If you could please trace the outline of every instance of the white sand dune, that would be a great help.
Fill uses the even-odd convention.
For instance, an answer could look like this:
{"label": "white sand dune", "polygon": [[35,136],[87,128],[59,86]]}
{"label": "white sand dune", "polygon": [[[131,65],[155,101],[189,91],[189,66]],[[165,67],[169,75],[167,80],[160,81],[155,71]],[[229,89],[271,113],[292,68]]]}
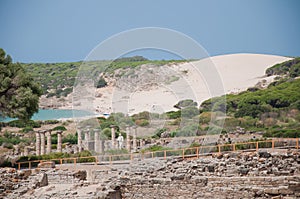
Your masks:
{"label": "white sand dune", "polygon": [[282,62],[290,60],[291,58],[284,57],[280,56],[259,54],[231,54],[229,55],[224,55],[212,57],[212,60],[215,64],[218,70],[222,77],[226,93],[245,90],[250,87],[255,85],[258,82],[264,79],[267,80],[269,79],[264,77],[266,69],[278,63],[282,63]]}
{"label": "white sand dune", "polygon": [[101,112],[124,112],[130,114],[137,113],[143,111],[160,112],[174,110],[173,105],[183,99],[191,99],[196,100],[199,104],[207,99],[227,93],[237,93],[255,85],[262,80],[271,81],[271,77],[265,77],[265,70],[273,65],[292,59],[285,57],[272,55],[256,54],[230,54],[217,56],[187,63],[176,64],[169,66],[168,70],[173,73],[175,72],[180,79],[169,84],[160,84],[155,87],[151,87],[137,90],[133,92],[121,91],[113,87],[108,87],[97,90],[103,95],[99,98],[95,98],[92,105]]}

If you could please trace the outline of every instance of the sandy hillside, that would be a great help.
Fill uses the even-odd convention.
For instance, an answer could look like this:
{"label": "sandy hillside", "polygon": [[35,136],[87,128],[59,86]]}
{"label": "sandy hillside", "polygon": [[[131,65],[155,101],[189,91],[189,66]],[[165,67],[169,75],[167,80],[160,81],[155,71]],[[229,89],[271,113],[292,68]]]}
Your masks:
{"label": "sandy hillside", "polygon": [[151,66],[144,66],[139,68],[134,71],[124,71],[131,75],[124,75],[109,86],[97,90],[86,88],[85,92],[90,94],[85,94],[84,99],[80,97],[76,103],[75,109],[96,110],[100,113],[121,112],[132,114],[143,111],[160,112],[173,110],[173,105],[183,99],[192,99],[200,103],[208,98],[221,95],[225,93],[237,93],[255,85],[259,82],[268,82],[272,81],[272,77],[265,77],[265,70],[274,65],[289,60],[290,58],[280,56],[256,54],[231,54],[218,56],[188,63],[184,63],[161,66],[158,68]]}

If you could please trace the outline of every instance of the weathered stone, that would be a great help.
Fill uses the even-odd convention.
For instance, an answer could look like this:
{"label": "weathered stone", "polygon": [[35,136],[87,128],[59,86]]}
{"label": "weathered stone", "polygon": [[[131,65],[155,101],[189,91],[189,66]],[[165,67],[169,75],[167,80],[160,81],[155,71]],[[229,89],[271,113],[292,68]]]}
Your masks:
{"label": "weathered stone", "polygon": [[77,172],[73,174],[74,177],[79,179],[80,180],[86,180],[87,176],[87,172],[84,170],[79,170],[81,171],[77,171]]}
{"label": "weathered stone", "polygon": [[263,191],[267,194],[275,195],[279,194],[279,192],[278,188],[267,188]]}
{"label": "weathered stone", "polygon": [[185,176],[184,174],[179,174],[177,175],[173,175],[171,178],[172,182],[174,180],[182,180],[186,177]]}
{"label": "weathered stone", "polygon": [[265,151],[259,151],[258,153],[260,158],[270,158],[272,156],[269,152]]}
{"label": "weathered stone", "polygon": [[241,175],[247,175],[250,169],[249,168],[245,168],[241,167],[243,168],[239,168],[239,170],[238,170]]}
{"label": "weathered stone", "polygon": [[46,173],[42,173],[38,175],[38,186],[40,187],[47,186],[48,185],[48,181],[47,174]]}

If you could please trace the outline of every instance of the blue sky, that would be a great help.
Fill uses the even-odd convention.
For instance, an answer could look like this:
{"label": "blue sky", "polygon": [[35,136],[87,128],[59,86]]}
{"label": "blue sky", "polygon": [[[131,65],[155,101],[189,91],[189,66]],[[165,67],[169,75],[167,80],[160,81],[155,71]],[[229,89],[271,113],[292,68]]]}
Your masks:
{"label": "blue sky", "polygon": [[[107,1],[93,0],[0,0],[0,47],[13,57],[14,61],[25,62],[59,62],[83,60],[94,47],[112,35],[134,28],[149,27],[156,27],[169,28],[184,33],[192,38],[205,48],[210,55],[216,55],[234,53],[260,53],[291,56],[300,56],[299,38],[300,34],[300,1],[296,0],[193,0],[186,1],[168,0],[161,1],[157,0],[148,1],[142,0],[111,0]],[[152,59],[166,59],[173,57],[167,53],[153,53],[145,52],[145,56]]]}

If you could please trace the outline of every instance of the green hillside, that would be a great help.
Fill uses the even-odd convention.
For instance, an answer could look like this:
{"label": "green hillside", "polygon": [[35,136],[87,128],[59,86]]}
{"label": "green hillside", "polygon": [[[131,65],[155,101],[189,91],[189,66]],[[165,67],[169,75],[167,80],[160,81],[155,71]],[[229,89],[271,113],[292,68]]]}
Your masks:
{"label": "green hillside", "polygon": [[248,89],[247,91],[237,94],[232,94],[226,95],[226,103],[221,103],[224,99],[224,97],[218,97],[204,101],[200,106],[201,112],[221,111],[226,112],[228,117],[225,121],[225,127],[232,128],[236,126],[241,126],[247,129],[254,130],[260,130],[266,132],[264,136],[289,137],[300,137],[300,83],[299,74],[300,59],[296,57],[296,59],[273,66],[265,71],[269,75],[281,75],[278,81],[273,82],[265,89]]}
{"label": "green hillside", "polygon": [[106,60],[100,61],[77,62],[59,63],[22,63],[22,66],[31,74],[35,81],[40,83],[44,93],[47,97],[56,96],[58,97],[65,96],[72,92],[72,89],[79,70],[83,71],[88,70],[87,72],[92,74],[96,83],[100,79],[99,74],[104,71],[106,73],[111,73],[116,70],[122,68],[134,68],[141,65],[145,64],[149,64],[162,65],[170,63],[184,62],[187,60],[149,60],[141,56],[130,57],[120,58],[113,61]]}
{"label": "green hillside", "polygon": [[300,76],[300,57],[292,60],[288,61],[278,64],[275,65],[271,67],[266,70],[266,74],[269,76],[274,75],[285,75],[292,78]]}
{"label": "green hillside", "polygon": [[[251,116],[249,117],[258,118],[262,114],[267,112],[284,110],[291,109],[296,109],[300,110],[300,79],[295,79],[280,84],[275,86],[271,85],[266,89],[262,90],[257,90],[252,92],[246,91],[236,95],[232,94],[226,96],[226,113],[233,116],[238,117]],[[207,100],[201,104],[201,108],[204,112],[212,110],[219,111],[224,111],[224,107],[217,105],[218,98],[215,98],[216,103],[212,104],[212,99]]]}

